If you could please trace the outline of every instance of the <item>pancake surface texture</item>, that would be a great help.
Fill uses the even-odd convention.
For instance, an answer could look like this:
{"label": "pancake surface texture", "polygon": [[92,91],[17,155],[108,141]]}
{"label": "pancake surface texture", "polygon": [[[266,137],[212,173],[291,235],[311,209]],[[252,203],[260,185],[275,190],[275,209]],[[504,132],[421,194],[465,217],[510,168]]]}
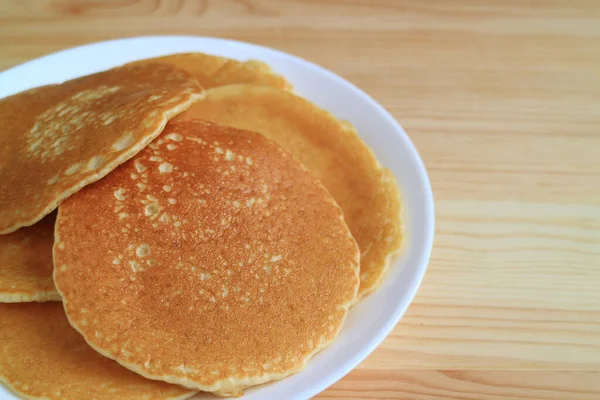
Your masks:
{"label": "pancake surface texture", "polygon": [[394,255],[399,253],[402,240],[401,204],[398,186],[392,174],[381,166],[371,151],[359,137],[350,123],[339,121],[330,114],[307,100],[288,92],[252,85],[231,85],[208,90],[204,99],[176,117],[175,121],[198,118],[237,128],[255,131],[278,143],[306,166],[323,184],[333,196],[344,212],[344,217],[359,246],[361,252],[360,281],[359,297],[372,292],[382,281]]}
{"label": "pancake surface texture", "polygon": [[59,85],[45,86],[0,99],[0,121],[3,131],[0,137],[0,234],[9,233],[22,226],[32,225],[56,208],[59,203],[82,187],[103,177],[120,164],[133,156],[162,131],[167,121],[202,97],[203,91],[195,79],[183,71],[165,64],[148,64],[138,66],[122,67],[75,79]]}
{"label": "pancake surface texture", "polygon": [[192,391],[162,382],[146,379],[124,368],[117,363],[102,356],[89,347],[81,336],[69,324],[61,304],[57,302],[43,303],[0,304],[0,381],[14,392],[27,399],[76,400],[88,399],[103,400],[165,400],[186,399],[194,395]]}
{"label": "pancake surface texture", "polygon": [[343,219],[341,210],[322,185],[282,148],[258,134],[199,121],[169,124],[161,136],[139,154],[104,179],[72,196],[59,207],[54,252],[55,267],[54,278],[71,322],[95,349],[141,375],[223,395],[237,395],[242,388],[285,377],[303,368],[308,358],[334,340],[358,291],[359,250]]}
{"label": "pancake surface texture", "polygon": [[52,254],[52,248],[54,241],[54,224],[56,217],[54,212],[30,227],[24,227],[10,234],[0,236],[0,302],[22,302],[60,300],[52,278],[53,267]]}
{"label": "pancake surface texture", "polygon": [[164,63],[172,65],[185,71],[194,76],[205,89],[232,84],[240,84],[244,83],[269,86],[285,90],[292,90],[292,85],[282,76],[277,74],[265,63],[255,60],[250,60],[243,62],[223,57],[200,53],[179,53],[168,55],[134,62],[128,65],[151,62],[152,63]]}

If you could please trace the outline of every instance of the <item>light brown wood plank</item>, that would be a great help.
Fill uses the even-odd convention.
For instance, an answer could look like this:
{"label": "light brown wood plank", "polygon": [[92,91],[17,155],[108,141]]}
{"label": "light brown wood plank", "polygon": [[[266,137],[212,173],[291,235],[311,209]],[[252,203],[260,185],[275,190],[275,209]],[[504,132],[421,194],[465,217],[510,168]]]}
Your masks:
{"label": "light brown wood plank", "polygon": [[351,373],[344,379],[316,398],[323,399],[343,399],[348,400],[371,399],[418,400],[554,400],[558,399],[581,400],[597,400],[600,396],[600,372],[574,372],[554,371],[548,372],[526,371],[467,371],[445,370],[382,370],[360,369]]}

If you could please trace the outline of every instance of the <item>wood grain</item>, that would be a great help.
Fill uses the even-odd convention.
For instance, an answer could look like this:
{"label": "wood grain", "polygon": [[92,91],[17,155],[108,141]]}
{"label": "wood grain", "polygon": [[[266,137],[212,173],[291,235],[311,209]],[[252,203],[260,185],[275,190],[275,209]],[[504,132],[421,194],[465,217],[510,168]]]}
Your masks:
{"label": "wood grain", "polygon": [[310,59],[351,80],[383,104],[404,125],[425,160],[436,197],[437,226],[433,257],[425,280],[413,305],[389,338],[359,368],[320,396],[324,398],[468,399],[600,399],[600,103],[600,3],[594,0],[486,1],[330,0],[96,1],[0,0],[0,70],[51,52],[94,41],[147,34],[188,34],[233,38],[273,47]]}
{"label": "wood grain", "polygon": [[599,374],[594,372],[498,371],[398,370],[385,371],[359,370],[352,372],[344,379],[319,396],[323,399],[343,399],[347,400],[370,399],[435,400],[550,400],[559,399],[582,400],[597,400],[600,387]]}

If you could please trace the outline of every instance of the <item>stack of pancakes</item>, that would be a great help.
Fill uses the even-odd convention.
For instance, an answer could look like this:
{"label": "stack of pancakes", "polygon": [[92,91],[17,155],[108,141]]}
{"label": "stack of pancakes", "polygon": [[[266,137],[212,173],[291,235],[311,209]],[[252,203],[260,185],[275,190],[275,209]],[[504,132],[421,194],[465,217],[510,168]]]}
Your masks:
{"label": "stack of pancakes", "polygon": [[70,399],[186,399],[203,390],[221,396],[239,396],[249,387],[285,377],[302,369],[312,356],[335,340],[350,307],[380,284],[393,256],[399,252],[402,237],[400,192],[392,175],[384,169],[350,125],[295,94],[290,84],[261,61],[242,62],[194,52],[139,61],[60,84],[32,89],[0,100],[0,301],[0,381],[23,398]]}

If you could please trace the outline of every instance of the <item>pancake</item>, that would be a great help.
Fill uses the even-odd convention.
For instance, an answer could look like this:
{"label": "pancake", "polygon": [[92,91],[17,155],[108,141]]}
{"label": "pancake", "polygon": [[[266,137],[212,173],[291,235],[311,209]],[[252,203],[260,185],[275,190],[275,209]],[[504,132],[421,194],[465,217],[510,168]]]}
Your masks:
{"label": "pancake", "polygon": [[44,303],[0,304],[0,381],[17,394],[27,399],[68,400],[92,399],[97,400],[127,400],[131,399],[162,400],[186,399],[193,396],[195,392],[162,382],[146,379],[124,368],[117,363],[102,356],[89,347],[81,336],[69,324],[61,304],[57,302]]}
{"label": "pancake", "polygon": [[221,86],[235,84],[252,84],[272,87],[284,90],[293,90],[293,86],[283,77],[275,73],[268,64],[255,60],[249,60],[244,62],[240,62],[235,60],[231,60],[223,66],[213,78],[216,86]]}
{"label": "pancake", "polygon": [[138,66],[122,67],[72,80],[59,85],[46,86],[0,99],[0,123],[4,131],[0,137],[0,234],[10,233],[23,226],[32,225],[56,208],[59,203],[82,187],[103,177],[120,164],[133,156],[161,132],[168,120],[188,107],[202,96],[203,91],[195,79],[183,71],[165,64],[147,64]]}
{"label": "pancake", "polygon": [[0,236],[0,302],[22,302],[60,300],[60,297],[56,291],[52,277],[53,266],[52,255],[52,248],[54,241],[54,224],[56,217],[56,213],[52,213],[34,225],[22,228],[10,234]]}
{"label": "pancake", "polygon": [[293,90],[292,85],[283,77],[274,72],[267,64],[256,60],[250,60],[243,62],[223,57],[200,53],[178,53],[170,55],[136,61],[128,65],[133,65],[142,63],[164,63],[169,64],[184,70],[196,78],[205,89],[232,84],[238,84],[245,83],[270,86],[285,90]]}
{"label": "pancake", "polygon": [[339,121],[330,114],[307,100],[293,94],[269,88],[250,85],[231,85],[208,90],[204,99],[176,117],[174,121],[199,118],[234,127],[259,132],[283,147],[304,164],[324,185],[333,196],[344,212],[344,217],[361,250],[361,265],[360,270],[361,284],[358,297],[371,293],[382,281],[393,257],[400,251],[402,236],[401,205],[399,189],[393,175],[381,166],[372,152],[359,137],[351,124],[345,121]]}
{"label": "pancake", "polygon": [[97,351],[144,376],[223,395],[238,395],[241,388],[284,377],[303,368],[308,359],[335,338],[358,291],[359,250],[343,219],[341,210],[321,184],[284,150],[259,134],[197,121],[169,124],[162,135],[137,156],[100,181],[83,189],[59,206],[54,243],[54,279],[71,323]]}

